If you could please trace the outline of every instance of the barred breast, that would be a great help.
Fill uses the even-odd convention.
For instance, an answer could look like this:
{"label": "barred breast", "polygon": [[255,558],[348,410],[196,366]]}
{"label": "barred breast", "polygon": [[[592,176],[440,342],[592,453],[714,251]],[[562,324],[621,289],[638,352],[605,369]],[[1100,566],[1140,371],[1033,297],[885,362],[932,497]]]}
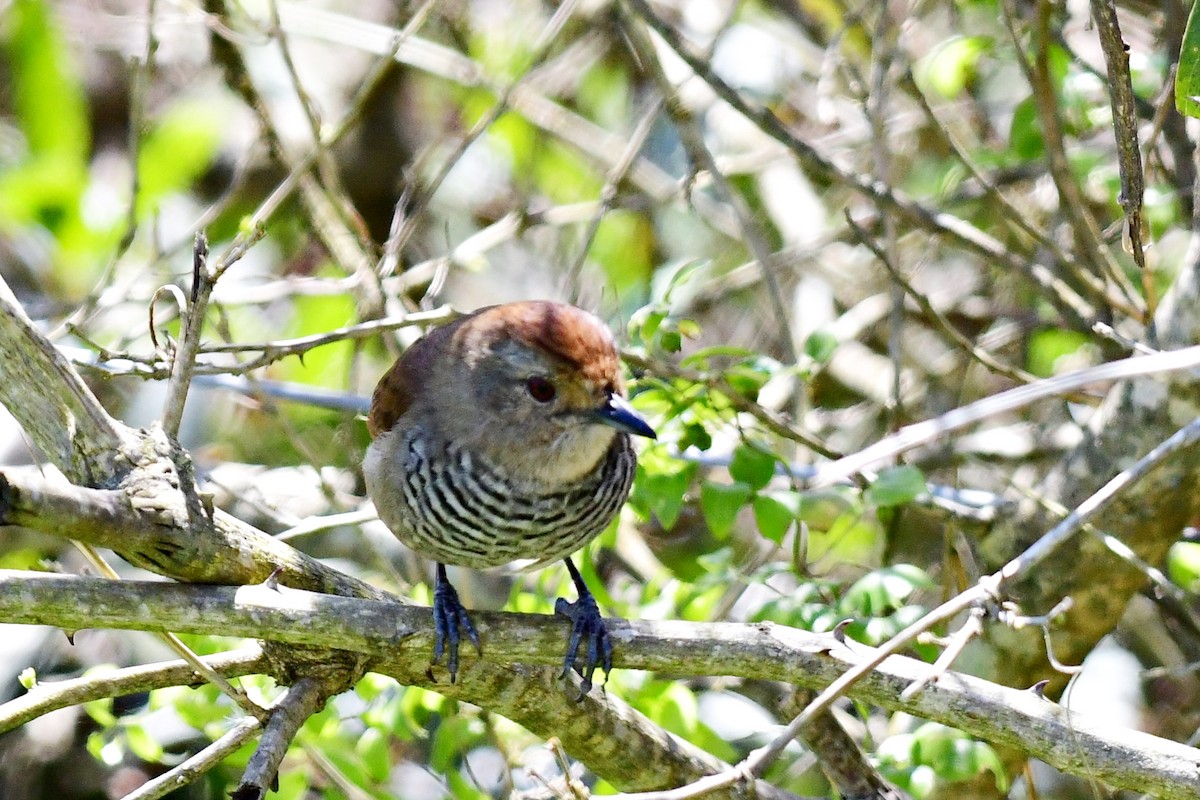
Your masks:
{"label": "barred breast", "polygon": [[[442,563],[478,568],[492,567],[519,560],[534,559],[539,565],[567,557],[603,531],[628,497],[637,461],[629,436],[620,432],[594,470],[576,481],[544,488],[508,479],[497,467],[452,442],[429,440],[418,426],[393,434],[402,436],[394,464],[403,466],[375,479],[396,481],[394,497],[403,498],[403,502],[379,508],[380,517],[404,543],[423,556]],[[366,468],[369,481],[373,470]]]}

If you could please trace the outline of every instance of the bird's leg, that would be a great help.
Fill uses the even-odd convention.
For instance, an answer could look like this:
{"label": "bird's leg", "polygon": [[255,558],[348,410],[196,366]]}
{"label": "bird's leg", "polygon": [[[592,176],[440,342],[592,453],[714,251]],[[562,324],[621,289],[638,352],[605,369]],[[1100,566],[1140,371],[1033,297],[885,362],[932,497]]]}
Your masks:
{"label": "bird's leg", "polygon": [[453,586],[449,582],[444,564],[438,563],[436,567],[433,601],[433,610],[435,630],[434,664],[439,662],[444,651],[448,651],[447,667],[452,684],[456,681],[460,636],[460,630],[465,633],[477,650],[482,653],[477,633]]}
{"label": "bird's leg", "polygon": [[586,638],[588,642],[587,651],[582,670],[578,670],[583,679],[579,701],[591,690],[593,673],[599,665],[607,673],[611,672],[613,645],[595,600],[572,561],[568,557],[565,561],[579,598],[573,604],[561,597],[556,600],[555,613],[566,617],[572,621],[572,627],[561,677],[565,677],[575,665],[581,641]]}

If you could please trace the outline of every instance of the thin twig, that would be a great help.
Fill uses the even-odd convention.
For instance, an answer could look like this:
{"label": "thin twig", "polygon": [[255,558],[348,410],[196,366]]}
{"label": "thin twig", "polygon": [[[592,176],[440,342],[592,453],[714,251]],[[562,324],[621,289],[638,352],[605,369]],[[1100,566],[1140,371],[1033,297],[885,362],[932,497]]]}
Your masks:
{"label": "thin twig", "polygon": [[228,731],[198,753],[163,774],[151,779],[121,800],[157,800],[176,790],[191,784],[241,747],[259,733],[262,723],[253,717],[242,719]]}
{"label": "thin twig", "polygon": [[327,698],[322,682],[315,677],[305,676],[295,681],[271,708],[269,717],[266,721],[258,746],[248,762],[241,781],[231,796],[236,800],[240,798],[262,798],[272,786],[287,750],[300,728],[307,719],[322,708]]}
{"label": "thin twig", "polygon": [[824,711],[851,686],[891,655],[897,653],[927,630],[982,602],[998,601],[1004,587],[1042,561],[1115,500],[1123,490],[1134,484],[1159,464],[1177,452],[1193,445],[1200,439],[1200,417],[1178,431],[1128,468],[1119,473],[1075,508],[1066,518],[996,572],[979,580],[975,586],[939,606],[880,646],[872,657],[845,673],[824,690],[766,747],[753,752],[742,764],[752,775],[761,776],[766,769],[813,718]]}
{"label": "thin twig", "polygon": [[437,171],[424,187],[415,192],[404,210],[405,216],[398,228],[385,245],[385,251],[397,254],[402,251],[415,231],[422,212],[431,200],[438,189],[469,147],[483,135],[500,116],[508,110],[513,96],[530,74],[530,70],[546,57],[562,28],[575,12],[580,0],[567,0],[560,4],[531,47],[532,55],[525,71],[501,90],[493,104],[447,154]]}
{"label": "thin twig", "polygon": [[831,485],[871,467],[887,461],[901,452],[936,441],[940,437],[993,416],[1026,406],[1042,398],[1067,394],[1082,389],[1090,384],[1200,367],[1200,345],[1172,351],[1165,351],[1113,361],[1020,386],[952,410],[935,418],[910,425],[857,452],[818,467],[810,486]]}
{"label": "thin twig", "polygon": [[[121,668],[108,673],[92,673],[80,678],[36,683],[27,693],[0,705],[0,734],[10,731],[52,711],[101,699],[138,693],[171,686],[190,685],[197,680],[198,674],[189,662],[181,660]],[[265,672],[268,667],[258,646],[252,646],[203,658],[205,664],[215,671],[232,676]]]}
{"label": "thin twig", "polygon": [[589,251],[603,218],[614,206],[618,191],[639,154],[662,107],[662,97],[655,97],[644,111],[630,136],[626,151],[618,162],[607,174],[605,184],[601,191],[600,202],[587,227],[578,255],[567,271],[566,284],[570,289],[572,301],[578,303],[580,299],[580,276]]}
{"label": "thin twig", "polygon": [[636,12],[636,16],[627,9],[626,41],[630,44],[639,65],[658,86],[665,108],[672,119],[688,154],[697,168],[706,172],[716,191],[733,210],[742,240],[754,256],[760,267],[777,328],[777,338],[789,364],[798,363],[796,344],[792,335],[787,305],[775,274],[768,266],[771,253],[764,234],[741,194],[735,191],[719,168],[689,110],[683,106],[676,87],[672,85],[664,72],[645,27],[642,7],[635,2],[631,4]]}
{"label": "thin twig", "polygon": [[1115,5],[1111,0],[1091,0],[1092,14],[1106,62],[1121,185],[1119,200],[1125,215],[1129,249],[1142,277],[1142,287],[1147,308],[1147,318],[1152,320],[1157,304],[1153,275],[1146,264],[1142,210],[1144,193],[1144,178],[1138,132],[1138,121],[1132,86],[1128,50],[1122,37]]}
{"label": "thin twig", "polygon": [[183,320],[183,334],[172,358],[171,376],[168,382],[162,417],[162,425],[169,437],[178,437],[196,355],[199,350],[205,314],[216,275],[208,269],[208,241],[203,231],[196,233],[193,250],[192,286],[186,314]]}
{"label": "thin twig", "polygon": [[900,286],[917,304],[923,313],[956,345],[971,358],[986,368],[1020,383],[1031,383],[1038,380],[1037,376],[999,361],[988,352],[978,347],[954,327],[944,314],[936,309],[925,294],[917,291],[891,260],[888,254],[871,239],[868,233],[847,212],[846,219],[848,224],[861,244],[869,249],[886,269],[894,282]]}

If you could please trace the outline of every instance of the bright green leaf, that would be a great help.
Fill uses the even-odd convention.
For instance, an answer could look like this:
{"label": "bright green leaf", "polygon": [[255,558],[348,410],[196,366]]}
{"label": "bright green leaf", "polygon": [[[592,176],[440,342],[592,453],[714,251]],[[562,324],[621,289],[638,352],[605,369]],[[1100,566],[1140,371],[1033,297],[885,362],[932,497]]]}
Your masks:
{"label": "bright green leaf", "polygon": [[1045,153],[1045,141],[1037,115],[1036,103],[1030,96],[1018,103],[1014,109],[1009,132],[1009,146],[1013,154],[1023,159],[1032,161],[1041,159]]}
{"label": "bright green leaf", "polygon": [[1087,334],[1073,330],[1053,328],[1035,332],[1030,338],[1028,349],[1027,366],[1030,372],[1040,377],[1048,377],[1059,371],[1058,362],[1062,358],[1076,355],[1082,348],[1090,346],[1090,338]]}
{"label": "bright green leaf", "polygon": [[655,458],[653,454],[662,451],[649,448],[639,461],[637,481],[635,485],[633,500],[635,509],[653,514],[664,529],[669,530],[674,527],[684,502],[685,495],[693,480],[698,465],[675,459]]}
{"label": "bright green leaf", "polygon": [[804,354],[819,364],[826,364],[840,343],[835,336],[823,330],[817,330],[808,336],[804,343]]}
{"label": "bright green leaf", "polygon": [[310,783],[307,774],[301,769],[281,770],[277,777],[278,783],[278,790],[270,794],[271,800],[299,800],[307,795]]}
{"label": "bright green leaf", "polygon": [[1176,75],[1174,92],[1177,111],[1187,116],[1200,117],[1200,105],[1197,101],[1200,96],[1200,20],[1200,4],[1193,4],[1190,9],[1179,55],[1179,60]]}
{"label": "bright green leaf", "polygon": [[429,760],[431,767],[443,774],[447,774],[455,767],[462,756],[481,739],[485,732],[483,722],[475,717],[470,717],[458,714],[443,718],[434,735]]}
{"label": "bright green leaf", "polygon": [[358,739],[354,746],[356,752],[360,758],[370,778],[377,782],[386,781],[390,773],[391,759],[388,739],[386,735],[377,728],[368,728]]}
{"label": "bright green leaf", "polygon": [[731,533],[737,514],[748,499],[751,492],[750,487],[743,483],[721,484],[705,481],[701,488],[701,508],[710,530],[717,539],[724,539]]}
{"label": "bright green leaf", "polygon": [[867,616],[887,614],[904,605],[912,594],[918,589],[933,588],[934,584],[925,572],[918,567],[905,563],[877,569],[863,576],[848,589],[843,597],[843,608],[849,613],[860,616]]}
{"label": "bright green leaf", "polygon": [[699,715],[698,703],[693,692],[681,683],[672,681],[664,693],[657,720],[665,728],[688,739],[698,723]]}
{"label": "bright green leaf", "polygon": [[1194,542],[1178,542],[1170,548],[1167,558],[1168,575],[1173,582],[1188,591],[1195,593],[1200,589],[1200,543]]}
{"label": "bright green leaf", "polygon": [[644,284],[652,272],[655,241],[653,230],[648,218],[641,214],[629,211],[611,211],[603,217],[598,227],[589,252],[590,257],[601,265],[612,289],[620,296]]}
{"label": "bright green leaf", "polygon": [[451,796],[456,800],[491,800],[491,796],[481,790],[475,781],[469,778],[459,771],[455,770],[445,776],[451,790]]}
{"label": "bright green leaf", "polygon": [[124,731],[130,751],[139,758],[148,763],[158,763],[162,761],[163,755],[163,747],[139,724],[129,724]]}
{"label": "bright green leaf", "polygon": [[800,493],[790,490],[781,490],[761,493],[753,499],[753,511],[758,528],[764,537],[776,543],[780,543],[790,526],[796,522],[800,514],[802,499]]}
{"label": "bright green leaf", "polygon": [[659,309],[643,309],[644,313],[644,317],[641,321],[637,333],[642,342],[647,343],[653,341],[655,335],[666,318],[667,314],[665,310]]}
{"label": "bright green leaf", "polygon": [[167,194],[187,188],[209,167],[216,155],[220,139],[220,120],[208,105],[195,101],[186,101],[172,104],[143,139],[138,156],[139,189],[137,203],[139,216],[152,213]]}
{"label": "bright green leaf", "polygon": [[112,698],[103,698],[90,701],[83,704],[84,709],[89,716],[102,728],[108,728],[115,724],[116,718],[112,710],[113,706]]}
{"label": "bright green leaf", "polygon": [[774,476],[775,472],[776,460],[773,455],[752,445],[743,443],[734,450],[729,469],[730,475],[737,481],[747,484],[752,488],[757,490],[765,486]]}
{"label": "bright green leaf", "polygon": [[86,103],[82,85],[71,62],[71,49],[55,22],[52,4],[35,0],[18,0],[9,6],[0,26],[11,72],[13,101],[31,155],[51,157],[57,162],[85,166],[90,146]]}
{"label": "bright green leaf", "polygon": [[916,467],[905,465],[882,470],[866,491],[866,500],[875,507],[886,508],[900,506],[911,502],[921,495],[927,492],[926,480],[922,472]]}
{"label": "bright green leaf", "polygon": [[974,78],[979,57],[993,50],[991,37],[981,36],[955,36],[938,44],[916,63],[914,72],[919,82],[948,99],[956,99]]}

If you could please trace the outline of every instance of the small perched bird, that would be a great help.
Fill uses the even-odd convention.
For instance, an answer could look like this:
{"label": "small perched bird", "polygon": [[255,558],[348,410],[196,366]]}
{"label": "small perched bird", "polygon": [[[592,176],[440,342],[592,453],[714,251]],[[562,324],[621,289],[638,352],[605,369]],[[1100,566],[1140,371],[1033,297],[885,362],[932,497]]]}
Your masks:
{"label": "small perched bird", "polygon": [[610,670],[612,645],[596,603],[569,556],[603,531],[626,501],[637,463],[630,435],[656,438],[653,429],[626,401],[617,350],[610,330],[594,316],[570,305],[542,300],[486,307],[431,332],[408,348],[380,381],[373,396],[367,424],[374,438],[362,464],[367,488],[382,520],[404,544],[437,563],[433,604],[435,632],[434,664],[445,652],[452,682],[456,676],[461,633],[479,649],[478,635],[446,574],[445,564],[484,568],[532,558],[536,567],[564,558],[579,597],[573,604],[559,597],[555,612],[572,620],[563,675],[575,665],[581,642],[588,641],[582,674],[585,694],[597,665]]}

